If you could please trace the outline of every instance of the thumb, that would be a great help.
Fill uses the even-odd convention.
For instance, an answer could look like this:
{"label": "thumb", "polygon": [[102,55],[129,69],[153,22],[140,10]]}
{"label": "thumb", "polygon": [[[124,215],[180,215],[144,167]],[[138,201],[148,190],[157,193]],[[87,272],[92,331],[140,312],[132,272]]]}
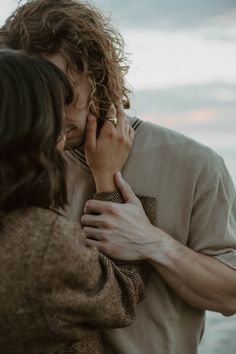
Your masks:
{"label": "thumb", "polygon": [[86,127],[86,131],[85,146],[85,150],[94,151],[96,148],[96,136],[97,124],[95,116],[89,115],[87,120]]}
{"label": "thumb", "polygon": [[123,198],[126,203],[128,202],[135,205],[139,204],[139,200],[134,193],[129,185],[123,178],[120,172],[117,172],[115,175],[115,181],[118,188]]}

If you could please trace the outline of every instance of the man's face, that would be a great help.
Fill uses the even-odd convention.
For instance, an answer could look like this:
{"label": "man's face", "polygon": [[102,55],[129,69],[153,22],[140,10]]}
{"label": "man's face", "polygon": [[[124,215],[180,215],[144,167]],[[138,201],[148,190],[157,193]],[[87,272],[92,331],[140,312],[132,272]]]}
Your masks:
{"label": "man's face", "polygon": [[73,102],[69,106],[65,106],[66,134],[66,148],[76,148],[80,147],[84,145],[85,135],[85,130],[88,113],[88,106],[90,93],[89,82],[87,78],[84,74],[74,71],[73,72],[69,71],[65,60],[61,54],[56,54],[45,57],[65,73],[72,85],[74,97]]}

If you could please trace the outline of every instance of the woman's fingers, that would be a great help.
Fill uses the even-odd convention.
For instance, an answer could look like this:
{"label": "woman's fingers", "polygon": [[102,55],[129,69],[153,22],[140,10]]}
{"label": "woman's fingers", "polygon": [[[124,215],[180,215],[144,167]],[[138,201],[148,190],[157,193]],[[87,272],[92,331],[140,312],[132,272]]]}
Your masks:
{"label": "woman's fingers", "polygon": [[117,113],[116,108],[114,104],[112,104],[107,111],[106,117],[109,119],[109,118],[113,117],[117,117]]}
{"label": "woman's fingers", "polygon": [[127,128],[127,121],[124,110],[122,101],[121,101],[116,104],[112,104],[109,108],[106,115],[106,120],[111,123],[112,123],[115,128],[121,133],[125,135],[125,136],[129,138],[129,132]]}
{"label": "woman's fingers", "polygon": [[113,125],[114,129],[117,125],[118,120],[117,116],[117,112],[114,104],[112,104],[109,108],[106,115],[106,122],[108,122]]}
{"label": "woman's fingers", "polygon": [[87,120],[86,129],[85,149],[85,150],[90,151],[95,151],[96,149],[96,145],[97,137],[96,139],[97,124],[95,116],[89,115]]}
{"label": "woman's fingers", "polygon": [[124,110],[123,105],[123,104],[124,103],[120,102],[115,105],[115,106],[117,114],[117,129],[123,132],[124,130],[126,119]]}

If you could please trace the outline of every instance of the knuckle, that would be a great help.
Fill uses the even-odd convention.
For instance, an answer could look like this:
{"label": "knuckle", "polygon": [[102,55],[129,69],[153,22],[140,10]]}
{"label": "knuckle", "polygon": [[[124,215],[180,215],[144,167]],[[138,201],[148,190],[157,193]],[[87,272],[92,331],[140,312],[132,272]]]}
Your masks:
{"label": "knuckle", "polygon": [[118,137],[119,141],[123,143],[124,144],[126,144],[128,140],[127,134],[125,130],[123,132],[119,133],[118,132]]}
{"label": "knuckle", "polygon": [[95,235],[96,233],[96,239],[100,241],[103,241],[104,239],[104,234],[100,229],[96,229]]}
{"label": "knuckle", "polygon": [[115,106],[112,104],[108,110],[108,114],[111,115],[116,115],[117,112]]}
{"label": "knuckle", "polygon": [[116,247],[113,246],[110,242],[106,242],[104,245],[104,253],[105,253],[111,257],[116,258],[118,254],[117,249],[116,251]]}
{"label": "knuckle", "polygon": [[84,214],[81,218],[81,222],[83,224],[81,225],[86,224],[87,220],[87,216],[85,215]]}
{"label": "knuckle", "polygon": [[116,205],[112,204],[110,204],[107,208],[107,210],[109,214],[114,216],[118,216],[118,210]]}
{"label": "knuckle", "polygon": [[91,200],[87,201],[85,205],[86,209],[89,209],[93,207],[93,202],[94,201]]}
{"label": "knuckle", "polygon": [[114,139],[115,135],[114,127],[112,123],[110,122],[105,122],[104,124],[104,128],[103,133],[106,138],[110,139]]}
{"label": "knuckle", "polygon": [[111,248],[109,241],[107,240],[108,241],[104,241],[102,245],[104,253],[109,253],[107,254],[111,253],[109,252]]}
{"label": "knuckle", "polygon": [[107,247],[107,245],[103,243],[102,242],[99,246],[99,249],[102,254],[108,254]]}
{"label": "knuckle", "polygon": [[112,140],[114,139],[115,135],[114,131],[113,130],[109,130],[108,134],[107,132],[107,137]]}
{"label": "knuckle", "polygon": [[109,244],[109,238],[106,232],[103,232],[100,239],[101,239],[104,244]]}
{"label": "knuckle", "polygon": [[106,220],[102,220],[104,221],[101,221],[100,225],[98,225],[105,229],[110,229],[111,227],[110,223]]}
{"label": "knuckle", "polygon": [[103,227],[103,225],[104,227],[106,222],[107,222],[102,215],[99,215],[95,216],[96,220],[95,218],[94,225],[98,230],[99,232],[99,228]]}
{"label": "knuckle", "polygon": [[91,230],[91,228],[89,227],[83,227],[83,231],[82,229],[84,235],[85,235],[87,239],[88,237],[88,239],[93,236]]}
{"label": "knuckle", "polygon": [[127,141],[126,140],[124,135],[119,135],[118,137],[118,141],[120,144],[124,144],[125,145]]}
{"label": "knuckle", "polygon": [[88,227],[84,226],[86,227],[83,227],[83,232],[86,236],[86,238],[89,234],[89,230]]}

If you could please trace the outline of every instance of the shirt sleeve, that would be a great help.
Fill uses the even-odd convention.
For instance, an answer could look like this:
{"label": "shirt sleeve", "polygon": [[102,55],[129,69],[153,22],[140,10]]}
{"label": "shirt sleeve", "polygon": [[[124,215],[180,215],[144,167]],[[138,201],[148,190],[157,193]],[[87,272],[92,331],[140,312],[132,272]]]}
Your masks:
{"label": "shirt sleeve", "polygon": [[204,164],[199,174],[195,191],[190,228],[188,246],[199,252],[216,257],[220,261],[232,268],[236,270],[236,197],[235,188],[231,178],[222,158],[216,154],[212,154],[208,160]]}

